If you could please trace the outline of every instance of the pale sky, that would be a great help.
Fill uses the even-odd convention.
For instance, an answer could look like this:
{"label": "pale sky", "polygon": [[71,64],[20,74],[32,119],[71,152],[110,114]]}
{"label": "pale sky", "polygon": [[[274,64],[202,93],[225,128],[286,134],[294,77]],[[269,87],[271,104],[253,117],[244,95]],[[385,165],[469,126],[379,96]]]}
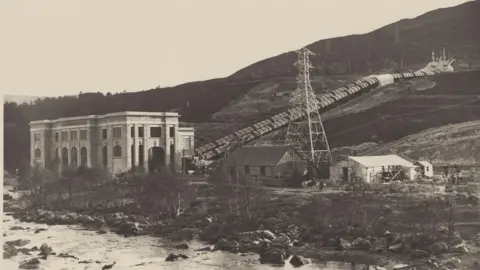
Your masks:
{"label": "pale sky", "polygon": [[[77,94],[81,92],[107,92],[138,91],[159,86],[171,86],[187,82],[228,76],[242,68],[263,59],[296,49],[322,39],[345,35],[366,33],[404,18],[412,18],[434,9],[458,5],[467,1],[461,0],[241,0],[10,0],[3,3],[0,9],[0,87],[2,94],[52,96]],[[375,16],[365,16],[373,11]]]}

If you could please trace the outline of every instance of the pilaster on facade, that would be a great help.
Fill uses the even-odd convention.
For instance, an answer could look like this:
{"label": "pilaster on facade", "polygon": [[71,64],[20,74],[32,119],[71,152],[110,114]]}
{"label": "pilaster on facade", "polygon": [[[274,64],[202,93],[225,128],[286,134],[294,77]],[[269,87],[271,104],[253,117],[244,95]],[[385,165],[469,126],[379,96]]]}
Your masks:
{"label": "pilaster on facade", "polygon": [[[168,167],[173,166],[178,170],[180,169],[184,136],[191,136],[193,141],[193,129],[184,128],[186,132],[182,133],[179,128],[177,113],[155,113],[133,112],[125,112],[104,115],[66,118],[51,120],[34,121],[30,123],[31,131],[31,147],[30,152],[32,165],[38,162],[43,166],[48,166],[58,154],[61,166],[72,166],[72,151],[76,151],[77,166],[81,163],[90,167],[97,166],[103,167],[113,173],[128,171],[133,167],[139,167],[143,164],[144,169],[149,170],[149,161],[152,157],[154,147],[163,148],[159,152],[157,148],[156,154],[162,153],[163,157],[156,160],[163,160],[162,166]],[[150,127],[161,127],[162,131],[159,137],[152,138]],[[121,134],[115,139],[113,130],[116,126],[121,128]],[[71,131],[76,132],[76,138],[71,138]],[[170,136],[170,127],[174,128],[173,137]],[[116,144],[121,150],[114,153]],[[143,136],[140,136],[139,128],[143,128]],[[34,156],[36,149],[38,157]],[[106,133],[106,138],[104,138],[104,129]]]}

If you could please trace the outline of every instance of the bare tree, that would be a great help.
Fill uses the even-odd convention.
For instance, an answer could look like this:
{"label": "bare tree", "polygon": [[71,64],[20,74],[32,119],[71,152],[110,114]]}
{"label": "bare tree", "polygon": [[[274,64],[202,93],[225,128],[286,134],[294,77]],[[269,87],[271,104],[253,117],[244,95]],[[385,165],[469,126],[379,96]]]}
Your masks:
{"label": "bare tree", "polygon": [[[111,175],[105,169],[99,168],[92,168],[85,166],[80,166],[77,171],[77,175],[82,181],[83,190],[84,196],[84,205],[87,207],[91,207],[92,201],[95,197],[96,192],[100,185],[110,182],[112,179]],[[90,193],[90,197],[88,196]]]}
{"label": "bare tree", "polygon": [[137,205],[142,211],[150,213],[156,213],[161,212],[174,219],[180,215],[188,206],[190,202],[196,198],[194,190],[187,180],[180,176],[169,172],[166,169],[161,172],[152,174],[144,174],[132,173],[124,176],[122,180],[125,184],[129,186]]}
{"label": "bare tree", "polygon": [[38,206],[42,206],[45,204],[46,194],[46,185],[54,180],[54,174],[50,171],[41,167],[37,164],[31,171],[31,174],[26,179],[28,180],[27,185],[31,191],[30,195],[32,196],[33,201],[33,205]]}
{"label": "bare tree", "polygon": [[245,174],[245,173],[238,164],[232,163],[228,164],[221,164],[219,169],[211,176],[210,181],[215,187],[218,195],[226,199],[229,204],[231,213],[241,220],[247,221],[250,225],[255,221],[256,217],[255,213],[259,205],[266,199],[265,190],[260,187],[252,176]]}

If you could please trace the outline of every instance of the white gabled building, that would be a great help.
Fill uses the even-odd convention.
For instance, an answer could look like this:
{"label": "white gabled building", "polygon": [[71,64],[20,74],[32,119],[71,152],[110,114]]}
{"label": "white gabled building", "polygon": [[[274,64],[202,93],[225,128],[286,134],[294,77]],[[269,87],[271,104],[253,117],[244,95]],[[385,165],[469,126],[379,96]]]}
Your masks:
{"label": "white gabled building", "polygon": [[426,161],[417,161],[415,164],[419,166],[420,166],[423,176],[428,177],[433,177],[434,172],[433,171],[433,166],[430,162]]}
{"label": "white gabled building", "polygon": [[407,160],[397,155],[382,155],[380,156],[348,156],[348,162],[352,175],[358,177],[368,183],[381,181],[383,176],[388,175],[390,179],[400,180],[405,179],[413,180],[416,176],[418,166]]}

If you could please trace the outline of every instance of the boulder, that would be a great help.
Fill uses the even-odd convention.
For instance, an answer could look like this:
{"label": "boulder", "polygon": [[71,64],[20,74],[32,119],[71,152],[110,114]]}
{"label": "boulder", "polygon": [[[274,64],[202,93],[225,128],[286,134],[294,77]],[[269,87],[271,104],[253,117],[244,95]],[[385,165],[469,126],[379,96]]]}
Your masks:
{"label": "boulder", "polygon": [[272,247],[267,249],[260,254],[260,263],[263,264],[273,264],[284,265],[287,253],[286,250],[280,248],[274,247]]}
{"label": "boulder", "polygon": [[223,228],[221,224],[217,223],[212,223],[210,224],[204,228],[200,235],[201,239],[204,240],[209,241],[213,240],[214,241],[220,238],[221,235],[223,231]]}
{"label": "boulder", "polygon": [[46,244],[42,244],[39,250],[40,250],[40,251],[39,255],[43,256],[47,256],[53,253],[53,249],[49,246]]}
{"label": "boulder", "polygon": [[295,247],[300,247],[304,245],[299,241],[295,239],[294,241],[293,239],[292,245]]}
{"label": "boulder", "polygon": [[338,242],[338,240],[334,238],[327,238],[324,242],[323,240],[323,245],[326,247],[336,247]]}
{"label": "boulder", "polygon": [[137,222],[121,221],[117,228],[117,233],[126,236],[135,236],[139,234],[140,230],[138,226],[140,225]]}
{"label": "boulder", "polygon": [[437,241],[436,237],[432,235],[425,234],[419,233],[421,234],[416,234],[410,235],[406,237],[404,243],[408,244],[410,246],[414,249],[426,250],[433,244]]}
{"label": "boulder", "polygon": [[309,264],[309,260],[303,257],[298,255],[294,255],[290,260],[290,265],[291,263],[294,267],[298,267]]}
{"label": "boulder", "polygon": [[335,249],[337,251],[341,251],[346,250],[351,248],[351,243],[348,242],[348,241],[338,237],[337,242]]}
{"label": "boulder", "polygon": [[24,246],[30,243],[30,240],[24,239],[16,239],[18,240],[9,241],[5,242],[5,244],[18,247],[23,246]]}
{"label": "boulder", "polygon": [[444,242],[438,242],[436,243],[435,243],[429,247],[429,250],[431,254],[436,255],[444,253],[448,251],[449,250],[448,245]]}
{"label": "boulder", "polygon": [[463,244],[464,241],[463,240],[460,236],[455,236],[450,240],[449,244],[450,242],[450,245],[455,246],[462,244]]}
{"label": "boulder", "polygon": [[9,229],[11,230],[24,230],[24,228],[20,226],[14,226]]}
{"label": "boulder", "polygon": [[42,232],[42,231],[46,231],[48,229],[42,228],[38,228],[40,229],[36,229],[34,233],[36,234]]}
{"label": "boulder", "polygon": [[290,245],[292,243],[292,239],[291,241],[290,237],[283,233],[282,233],[277,237],[272,240],[271,239],[272,244]]}
{"label": "boulder", "polygon": [[189,247],[187,244],[183,243],[181,244],[179,244],[174,247],[177,249],[188,249]]}
{"label": "boulder", "polygon": [[215,250],[230,251],[228,252],[238,253],[240,249],[240,246],[238,242],[234,241],[229,241],[223,238],[220,238],[217,242],[215,246]]}
{"label": "boulder", "polygon": [[387,231],[386,233],[385,231],[385,238],[387,245],[391,245],[399,243],[401,240],[400,236],[398,234]]}
{"label": "boulder", "polygon": [[254,241],[259,239],[260,238],[271,240],[272,240],[276,239],[275,234],[268,230],[256,230],[258,231],[241,232],[237,234],[239,241]]}
{"label": "boulder", "polygon": [[19,269],[37,269],[39,264],[40,264],[40,260],[36,259],[38,258],[34,258],[27,261],[22,262],[19,266]]}
{"label": "boulder", "polygon": [[189,257],[183,254],[179,254],[177,255],[172,253],[170,254],[169,254],[165,260],[166,261],[175,261],[179,259],[188,259]]}
{"label": "boulder", "polygon": [[59,255],[58,253],[58,257],[65,258],[70,258],[78,260],[79,259],[75,256],[65,253],[60,253]]}
{"label": "boulder", "polygon": [[17,255],[18,254],[18,250],[14,247],[16,246],[10,245],[5,243],[4,245],[3,243],[3,257],[4,259],[8,259]]}
{"label": "boulder", "polygon": [[394,244],[390,246],[389,246],[387,250],[395,253],[400,253],[402,251],[403,247],[403,243],[398,243]]}
{"label": "boulder", "polygon": [[363,250],[370,250],[373,246],[371,242],[369,240],[359,237],[360,238],[356,238],[352,243],[352,247],[356,249]]}
{"label": "boulder", "polygon": [[209,251],[210,252],[214,250],[216,248],[213,246],[208,246],[194,250],[197,251],[201,252],[205,251]]}
{"label": "boulder", "polygon": [[462,243],[457,245],[456,245],[450,248],[450,252],[456,253],[460,253],[464,254],[469,252],[468,246],[467,248],[464,243]]}
{"label": "boulder", "polygon": [[451,258],[447,259],[448,260],[442,262],[442,265],[447,266],[445,267],[456,269],[461,264],[461,260],[457,258]]}
{"label": "boulder", "polygon": [[97,228],[105,226],[105,220],[101,218],[95,218],[90,216],[84,215],[80,215],[76,220],[80,223],[85,226],[92,227],[97,227]]}

